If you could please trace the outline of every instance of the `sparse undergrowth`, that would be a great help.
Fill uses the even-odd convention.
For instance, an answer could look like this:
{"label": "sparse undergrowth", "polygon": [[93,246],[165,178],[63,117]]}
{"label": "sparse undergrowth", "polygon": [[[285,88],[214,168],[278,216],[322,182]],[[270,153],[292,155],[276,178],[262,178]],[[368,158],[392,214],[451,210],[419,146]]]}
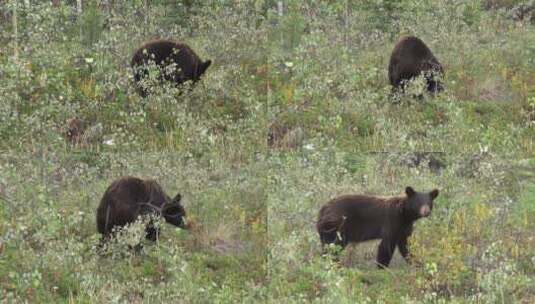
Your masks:
{"label": "sparse undergrowth", "polygon": [[[201,302],[219,299],[223,301],[260,300],[265,279],[266,208],[263,178],[256,173],[262,171],[261,164],[240,170],[222,162],[207,166],[174,154],[140,153],[104,154],[87,156],[95,163],[88,165],[69,153],[51,154],[44,155],[3,156],[0,179],[3,203],[0,212],[4,220],[0,226],[1,240],[0,280],[5,299],[26,299],[32,302],[56,302],[60,301],[89,302],[137,301],[160,302],[178,301]],[[138,254],[125,245],[136,245],[143,236],[141,223],[135,225],[115,243],[110,242],[106,252],[99,251],[99,238],[95,222],[96,208],[103,193],[111,181],[122,175],[131,175],[156,178],[167,191],[182,192],[191,230],[182,230],[161,222],[161,239],[155,245],[145,240],[143,251]]]}
{"label": "sparse undergrowth", "polygon": [[[519,180],[510,167],[497,158],[490,159],[476,177],[465,177],[453,157],[446,157],[448,168],[437,174],[425,167],[411,168],[394,160],[385,160],[383,155],[362,155],[356,159],[351,154],[334,152],[328,153],[311,152],[299,158],[273,158],[271,164],[268,204],[268,232],[271,242],[269,247],[270,297],[276,302],[295,302],[319,300],[330,302],[342,302],[352,299],[373,303],[379,302],[392,303],[451,301],[484,303],[533,301],[535,262],[533,254],[535,239],[533,232],[533,184],[532,177]],[[315,224],[319,208],[330,199],[342,194],[359,193],[386,195],[399,195],[410,185],[427,191],[438,185],[441,191],[430,218],[418,222],[410,242],[410,249],[414,257],[414,264],[409,267],[397,252],[389,270],[378,270],[374,262],[378,243],[374,241],[351,246],[343,252],[340,264],[322,256]]]}

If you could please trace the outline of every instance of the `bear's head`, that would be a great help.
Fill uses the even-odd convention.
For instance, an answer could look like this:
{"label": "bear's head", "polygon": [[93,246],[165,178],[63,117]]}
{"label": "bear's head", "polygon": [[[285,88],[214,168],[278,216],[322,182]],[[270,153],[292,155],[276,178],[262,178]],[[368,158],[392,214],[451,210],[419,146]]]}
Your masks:
{"label": "bear's head", "polygon": [[197,66],[197,70],[195,73],[195,81],[198,81],[200,78],[205,72],[211,64],[211,60],[207,60],[207,61],[202,62]]}
{"label": "bear's head", "polygon": [[185,209],[183,207],[180,203],[181,199],[181,195],[177,194],[172,200],[168,200],[162,207],[162,211],[161,212],[163,217],[165,218],[166,222],[176,226],[184,229],[187,228],[184,218],[186,215]]}
{"label": "bear's head", "polygon": [[404,208],[412,217],[416,218],[426,217],[430,215],[433,207],[433,200],[439,195],[439,190],[435,189],[429,192],[417,192],[410,186],[405,188],[405,192],[407,196],[407,200],[405,204]]}

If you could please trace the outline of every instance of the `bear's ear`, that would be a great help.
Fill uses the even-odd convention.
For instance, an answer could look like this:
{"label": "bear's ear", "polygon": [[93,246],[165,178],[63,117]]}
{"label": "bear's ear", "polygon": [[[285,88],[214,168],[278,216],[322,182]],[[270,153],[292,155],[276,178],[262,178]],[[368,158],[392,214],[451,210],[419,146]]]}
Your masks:
{"label": "bear's ear", "polygon": [[184,211],[183,207],[179,204],[172,203],[170,204],[166,204],[162,209],[162,214],[165,216],[170,217],[183,216],[185,212]]}
{"label": "bear's ear", "polygon": [[430,194],[431,198],[434,199],[439,195],[439,190],[437,189],[435,189],[431,191]]}
{"label": "bear's ear", "polygon": [[405,192],[408,197],[410,197],[414,195],[415,193],[414,189],[412,187],[408,186],[407,188],[406,186]]}
{"label": "bear's ear", "polygon": [[172,199],[171,204],[178,204],[181,200],[181,195],[180,193],[176,193],[178,194]]}

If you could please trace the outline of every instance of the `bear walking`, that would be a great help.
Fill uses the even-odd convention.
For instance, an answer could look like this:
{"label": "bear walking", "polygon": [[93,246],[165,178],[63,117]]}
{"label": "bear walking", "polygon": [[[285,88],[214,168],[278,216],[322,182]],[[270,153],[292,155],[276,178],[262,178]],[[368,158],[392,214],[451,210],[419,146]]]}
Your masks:
{"label": "bear walking", "polygon": [[382,239],[377,254],[377,263],[379,268],[388,267],[396,246],[404,258],[409,262],[409,254],[407,244],[408,239],[412,233],[414,222],[420,218],[429,216],[433,207],[433,200],[438,196],[439,192],[436,188],[429,193],[417,192],[411,187],[406,187],[404,196],[383,197],[360,195],[346,195],[335,198],[321,208],[317,223],[317,228],[322,245],[329,244],[336,244],[344,248],[350,243],[357,243],[377,239]]}
{"label": "bear walking", "polygon": [[403,36],[397,42],[391,55],[388,70],[390,84],[396,89],[400,89],[403,91],[405,87],[410,80],[419,76],[423,73],[427,86],[427,91],[431,93],[441,92],[444,88],[438,78],[444,74],[443,67],[423,41],[416,37],[412,36]]}
{"label": "bear walking", "polygon": [[[115,227],[122,227],[127,224],[135,222],[139,216],[151,214],[155,214],[164,218],[166,222],[181,228],[186,228],[184,223],[185,211],[180,202],[182,195],[178,194],[172,199],[167,195],[156,181],[152,180],[144,180],[133,177],[122,177],[111,184],[104,193],[97,211],[97,229],[107,240],[111,235]],[[158,231],[150,222],[146,227],[146,238],[155,242],[158,236]]]}
{"label": "bear walking", "polygon": [[180,43],[169,40],[157,40],[146,43],[135,51],[131,61],[131,65],[134,71],[134,79],[139,93],[142,97],[146,97],[150,92],[146,86],[142,84],[142,80],[146,79],[149,74],[149,69],[147,65],[155,64],[159,71],[158,81],[163,82],[172,82],[177,86],[189,80],[193,82],[197,82],[211,64],[211,60],[203,61],[199,58],[191,48],[185,44]]}

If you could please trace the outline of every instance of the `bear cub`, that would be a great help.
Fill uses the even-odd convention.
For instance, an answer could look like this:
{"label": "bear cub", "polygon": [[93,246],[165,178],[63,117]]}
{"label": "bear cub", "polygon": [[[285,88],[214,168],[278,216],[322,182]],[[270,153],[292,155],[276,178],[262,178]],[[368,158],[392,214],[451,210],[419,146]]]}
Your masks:
{"label": "bear cub", "polygon": [[420,218],[429,216],[433,207],[433,200],[439,195],[439,190],[435,189],[429,192],[417,192],[411,187],[407,187],[403,196],[384,197],[361,195],[346,195],[335,198],[323,206],[319,212],[317,228],[322,245],[331,244],[341,245],[343,249],[350,243],[357,243],[377,239],[382,239],[378,249],[377,258],[377,264],[379,268],[388,267],[396,247],[399,249],[401,255],[409,262],[409,253],[407,245],[408,239],[412,233],[414,222]]}
{"label": "bear cub", "polygon": [[[145,180],[134,177],[126,176],[114,181],[106,190],[102,198],[96,214],[98,232],[102,234],[104,239],[108,239],[111,237],[115,227],[122,227],[137,220],[139,216],[152,214],[163,217],[166,222],[181,228],[186,228],[184,218],[186,214],[184,209],[180,202],[182,195],[178,194],[172,199],[167,195],[156,181],[152,180]],[[157,240],[159,231],[149,222],[146,227],[146,238],[153,241]]]}
{"label": "bear cub", "polygon": [[409,81],[419,76],[423,73],[427,86],[427,91],[431,93],[436,93],[443,90],[442,84],[437,78],[441,78],[444,72],[443,67],[423,41],[416,37],[412,36],[402,36],[397,42],[391,55],[388,70],[388,74],[390,82],[394,89],[400,89],[403,91]]}
{"label": "bear cub", "polygon": [[134,71],[134,80],[138,88],[138,92],[142,97],[146,97],[150,92],[148,88],[141,83],[149,74],[149,69],[147,65],[154,64],[159,71],[158,81],[163,82],[172,82],[177,86],[189,80],[194,83],[197,82],[211,64],[211,60],[203,61],[199,58],[191,48],[185,44],[180,43],[169,40],[154,40],[146,43],[134,52],[131,62],[131,66]]}

